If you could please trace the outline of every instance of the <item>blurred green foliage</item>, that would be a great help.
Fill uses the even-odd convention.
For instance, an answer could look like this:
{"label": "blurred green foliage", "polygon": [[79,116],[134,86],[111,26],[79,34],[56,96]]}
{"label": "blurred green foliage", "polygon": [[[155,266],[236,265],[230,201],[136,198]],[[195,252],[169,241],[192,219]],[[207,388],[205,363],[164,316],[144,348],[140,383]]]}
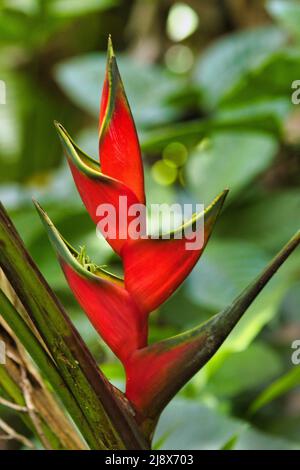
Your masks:
{"label": "blurred green foliage", "polygon": [[[254,1],[250,11],[242,2],[191,0],[185,3],[199,18],[197,29],[187,29],[183,40],[176,42],[169,16],[178,6],[176,1],[106,0],[1,0],[0,5],[0,79],[6,82],[6,105],[0,105],[0,195],[38,265],[63,302],[97,359],[113,382],[122,387],[124,380],[123,369],[96,334],[70,294],[42,227],[31,205],[31,196],[39,199],[66,238],[76,246],[85,245],[96,262],[121,270],[119,261],[104,240],[99,240],[77,194],[52,125],[54,119],[61,121],[87,152],[97,159],[97,121],[101,87],[104,76],[107,34],[112,34],[121,72],[138,129],[144,154],[148,202],[210,202],[225,186],[230,188],[230,196],[205,254],[185,283],[163,307],[152,315],[150,339],[154,341],[199,323],[230,303],[300,225],[300,107],[291,103],[292,82],[300,78],[300,2],[288,0]],[[300,337],[300,253],[296,251],[254,304],[214,358],[182,391],[164,412],[156,435],[157,445],[167,449],[190,448],[272,448],[300,448],[300,371],[291,362],[291,342]],[[183,159],[174,153],[179,148]]]}

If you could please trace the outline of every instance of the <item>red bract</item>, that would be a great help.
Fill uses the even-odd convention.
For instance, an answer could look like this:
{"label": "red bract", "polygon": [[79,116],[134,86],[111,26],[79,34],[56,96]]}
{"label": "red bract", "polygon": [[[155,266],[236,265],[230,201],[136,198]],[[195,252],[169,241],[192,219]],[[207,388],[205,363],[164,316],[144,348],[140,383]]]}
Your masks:
{"label": "red bract", "polygon": [[[210,236],[227,194],[227,190],[223,191],[204,212],[193,216],[190,222],[166,236],[155,239],[141,231],[141,236],[135,240],[127,229],[131,216],[119,221],[119,196],[126,196],[128,207],[145,202],[143,169],[138,138],[113,51],[109,41],[107,68],[100,110],[99,129],[99,149],[101,166],[80,150],[60,124],[56,124],[76,186],[93,221],[98,224],[104,216],[96,213],[99,204],[112,204],[118,215],[115,225],[116,237],[106,238],[112,247],[122,258],[124,270],[124,281],[90,262],[84,253],[78,253],[62,237],[42,209],[36,205],[55,248],[66,278],[77,300],[102,338],[123,363],[127,377],[126,395],[143,421],[155,421],[164,405],[171,399],[175,392],[174,384],[181,385],[190,377],[197,352],[207,337],[207,333],[200,329],[151,345],[147,343],[148,315],[168,298],[186,278],[203,252]],[[194,227],[199,231],[203,230],[203,246],[190,250],[186,248],[187,237],[193,233]]]}
{"label": "red bract", "polygon": [[140,147],[136,130],[128,102],[113,51],[111,42],[109,39],[108,54],[108,61],[100,108],[99,129],[99,154],[103,173],[123,183],[132,190],[140,203],[145,203],[144,184],[143,168],[142,164]]}

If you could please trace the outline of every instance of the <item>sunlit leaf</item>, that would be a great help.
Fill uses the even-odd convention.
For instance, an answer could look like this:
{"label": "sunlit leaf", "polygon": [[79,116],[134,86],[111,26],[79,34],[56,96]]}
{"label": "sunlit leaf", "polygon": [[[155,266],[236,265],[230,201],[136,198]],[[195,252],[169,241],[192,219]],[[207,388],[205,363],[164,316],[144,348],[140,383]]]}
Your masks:
{"label": "sunlit leaf", "polygon": [[278,147],[275,139],[269,135],[249,132],[221,132],[213,134],[210,138],[206,139],[193,153],[188,160],[187,169],[187,180],[198,201],[206,203],[212,198],[212,195],[217,193],[225,187],[230,188],[229,200],[237,197],[241,190],[270,165],[276,153]]}
{"label": "sunlit leaf", "polygon": [[264,193],[258,198],[249,204],[244,204],[238,208],[232,208],[226,215],[226,220],[223,225],[220,219],[219,229],[222,235],[237,238],[254,243],[262,248],[274,251],[299,227],[300,221],[300,198],[299,189],[291,189]]}
{"label": "sunlit leaf", "polygon": [[[118,62],[120,71],[122,75],[127,96],[130,103],[134,118],[138,127],[148,126],[167,121],[172,117],[176,115],[176,111],[172,105],[168,103],[168,99],[172,93],[177,92],[181,82],[178,78],[173,77],[169,75],[159,66],[151,66],[139,63],[128,57],[118,53]],[[105,75],[106,59],[106,55],[102,54],[92,54],[84,56],[70,59],[61,64],[56,67],[56,78],[59,84],[69,98],[86,111],[94,116],[98,120],[100,97],[101,89],[100,84]]]}
{"label": "sunlit leaf", "polygon": [[[169,450],[187,450],[191,449],[212,450],[216,450],[221,448],[231,439],[233,435],[237,435],[235,449],[271,449],[276,450],[283,449],[300,449],[299,444],[265,434],[254,429],[246,422],[228,417],[217,410],[201,403],[195,403],[188,401],[176,399],[164,411],[159,422],[155,437],[155,441],[161,441],[160,449]],[[185,432],[180,432],[183,428]]]}
{"label": "sunlit leaf", "polygon": [[300,39],[300,30],[299,26],[300,22],[300,6],[298,1],[294,0],[268,0],[266,4],[267,9],[274,19],[296,38]]}
{"label": "sunlit leaf", "polygon": [[261,343],[254,343],[248,347],[245,351],[234,352],[225,359],[222,365],[208,382],[206,390],[208,390],[218,397],[232,397],[262,386],[267,384],[282,372],[283,365],[278,354],[274,352],[271,348]]}
{"label": "sunlit leaf", "polygon": [[56,17],[65,18],[80,16],[94,12],[105,10],[118,5],[119,0],[83,0],[85,1],[77,0],[51,0],[49,7],[49,13],[56,16]]}
{"label": "sunlit leaf", "polygon": [[286,42],[286,36],[280,29],[272,26],[234,33],[218,40],[211,46],[206,49],[197,66],[195,72],[195,78],[203,90],[203,98],[207,107],[213,107],[217,105],[243,77],[249,70],[256,70],[261,64],[265,60],[275,51]]}
{"label": "sunlit leaf", "polygon": [[265,406],[284,394],[290,391],[299,386],[300,382],[300,370],[299,366],[294,366],[293,368],[270,384],[267,388],[260,393],[258,397],[254,400],[249,409],[250,413],[254,413],[264,406]]}

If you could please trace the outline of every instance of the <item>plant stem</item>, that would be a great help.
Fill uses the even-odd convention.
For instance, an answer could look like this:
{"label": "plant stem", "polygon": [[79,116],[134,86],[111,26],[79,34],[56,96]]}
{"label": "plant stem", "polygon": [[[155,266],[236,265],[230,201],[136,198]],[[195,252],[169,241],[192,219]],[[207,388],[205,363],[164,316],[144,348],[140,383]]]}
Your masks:
{"label": "plant stem", "polygon": [[2,291],[0,291],[0,303],[1,313],[3,317],[32,358],[43,374],[43,376],[47,379],[62,401],[70,415],[83,435],[89,436],[89,424],[86,420],[74,397],[70,392],[59,373],[53,361],[39,343],[35,336]]}
{"label": "plant stem", "polygon": [[104,449],[140,449],[147,448],[147,444],[143,435],[131,415],[124,406],[120,397],[99,369],[79,334],[70,321],[64,310],[26,250],[20,238],[2,205],[0,205],[0,263],[2,268],[44,341],[62,377],[75,398],[90,427],[90,432],[93,436],[93,440],[84,435],[91,448]]}

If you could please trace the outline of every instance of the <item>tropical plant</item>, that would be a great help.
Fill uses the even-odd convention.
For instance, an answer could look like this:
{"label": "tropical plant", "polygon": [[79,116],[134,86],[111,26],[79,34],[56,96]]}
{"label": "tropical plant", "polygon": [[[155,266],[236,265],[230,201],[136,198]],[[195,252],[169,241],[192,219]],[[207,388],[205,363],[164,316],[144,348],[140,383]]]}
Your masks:
{"label": "tropical plant", "polygon": [[[90,449],[150,449],[155,428],[162,410],[190,378],[204,366],[219,348],[247,309],[269,280],[300,242],[300,231],[295,234],[257,278],[227,307],[197,327],[174,336],[149,344],[148,339],[148,315],[169,298],[192,270],[207,244],[228,192],[224,190],[205,210],[166,236],[153,237],[146,232],[146,214],[142,214],[141,237],[133,238],[128,230],[132,218],[119,218],[119,198],[126,197],[129,208],[136,204],[145,204],[143,167],[137,134],[111,43],[109,39],[106,74],[103,88],[99,122],[99,152],[102,166],[79,148],[60,123],[55,126],[62,144],[78,191],[93,221],[103,230],[97,208],[102,204],[110,204],[115,208],[117,215],[114,228],[115,237],[106,237],[113,250],[121,257],[124,270],[124,279],[91,261],[83,248],[78,252],[64,239],[40,205],[34,202],[51,240],[68,283],[77,300],[102,338],[122,363],[126,374],[126,393],[111,385],[98,366],[59,302],[27,252],[3,207],[0,220],[1,266],[23,308],[14,306],[6,292],[1,292],[0,303],[4,320],[8,327],[27,350],[43,377],[45,390],[50,387],[74,421],[80,434],[69,423],[72,440],[55,437],[55,430],[43,416],[48,434],[47,445],[51,448],[81,448],[81,437]],[[186,250],[186,242],[195,227],[203,232],[204,245],[196,250]],[[17,401],[13,385],[5,388],[8,398],[25,407],[20,390]],[[32,419],[30,424],[44,443],[43,434]],[[196,221],[204,221],[198,227]]]}

